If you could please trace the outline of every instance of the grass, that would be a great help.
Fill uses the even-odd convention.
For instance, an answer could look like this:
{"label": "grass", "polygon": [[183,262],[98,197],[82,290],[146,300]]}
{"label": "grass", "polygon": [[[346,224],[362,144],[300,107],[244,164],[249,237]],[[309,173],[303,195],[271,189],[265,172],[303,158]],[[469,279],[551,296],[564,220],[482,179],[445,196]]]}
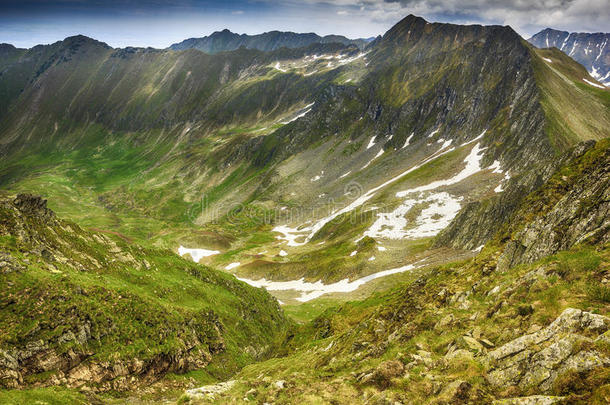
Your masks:
{"label": "grass", "polygon": [[[287,324],[275,300],[261,289],[255,289],[235,280],[233,276],[194,264],[166,250],[144,248],[117,238],[95,236],[72,223],[61,223],[48,227],[26,216],[27,228],[37,243],[52,247],[56,259],[51,263],[32,253],[30,241],[3,236],[0,247],[28,270],[9,273],[3,277],[0,301],[5,303],[5,309],[0,316],[0,347],[22,347],[33,333],[59,355],[71,350],[91,352],[87,360],[97,362],[139,359],[152,366],[158,357],[181,356],[187,348],[195,342],[193,355],[208,353],[212,355],[209,373],[225,378],[253,359],[253,351],[264,353],[263,347],[271,348]],[[13,234],[12,224],[20,222],[5,205],[0,208],[5,222],[1,233]],[[91,337],[85,341],[68,340],[61,344],[59,338],[70,332],[80,335],[83,325],[88,325]]]}
{"label": "grass", "polygon": [[21,390],[0,390],[0,403],[7,405],[37,404],[42,405],[83,405],[91,403],[89,398],[76,390],[62,387],[49,387],[47,388],[37,388]]}
{"label": "grass", "polygon": [[[547,117],[547,126],[546,131],[553,146],[559,151],[580,141],[591,139],[599,140],[609,135],[608,130],[610,126],[610,115],[608,114],[610,91],[598,89],[585,85],[582,79],[590,76],[585,69],[559,50],[553,49],[531,49],[534,71],[534,75],[542,93],[541,104]],[[552,59],[552,63],[545,62],[543,58]]]}

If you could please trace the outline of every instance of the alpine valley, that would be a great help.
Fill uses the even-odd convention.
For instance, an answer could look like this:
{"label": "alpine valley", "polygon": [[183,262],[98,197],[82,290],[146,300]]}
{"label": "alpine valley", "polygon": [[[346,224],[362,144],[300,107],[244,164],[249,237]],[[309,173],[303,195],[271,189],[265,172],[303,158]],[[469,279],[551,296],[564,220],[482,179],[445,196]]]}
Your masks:
{"label": "alpine valley", "polygon": [[593,63],[591,73],[556,45],[565,35],[546,30],[530,40],[537,46],[545,34],[550,46],[538,49],[509,27],[432,23],[410,14],[378,38],[351,40],[343,37],[275,31],[251,37],[226,30],[163,48],[116,48],[82,35],[28,49],[0,44],[0,404],[160,403],[362,404],[605,404],[610,402],[610,99],[605,72]]}

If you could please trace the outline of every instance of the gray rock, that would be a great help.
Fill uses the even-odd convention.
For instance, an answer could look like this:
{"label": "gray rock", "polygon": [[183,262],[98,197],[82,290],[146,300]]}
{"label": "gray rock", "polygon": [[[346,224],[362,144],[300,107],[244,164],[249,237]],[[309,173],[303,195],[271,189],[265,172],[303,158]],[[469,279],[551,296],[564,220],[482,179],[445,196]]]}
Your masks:
{"label": "gray rock", "polygon": [[576,309],[568,308],[554,321],[548,326],[536,332],[522,336],[492,351],[488,355],[491,371],[487,374],[487,379],[492,386],[501,387],[515,385],[523,389],[530,387],[538,387],[541,392],[548,392],[552,387],[557,377],[569,371],[580,372],[586,372],[596,368],[610,366],[610,359],[595,350],[581,350],[582,347],[592,346],[593,340],[583,335],[602,334],[610,328],[610,318]]}
{"label": "gray rock", "polygon": [[493,401],[493,405],[551,405],[559,402],[563,400],[563,397],[551,396],[534,395],[534,396],[523,397],[506,399],[502,399]]}

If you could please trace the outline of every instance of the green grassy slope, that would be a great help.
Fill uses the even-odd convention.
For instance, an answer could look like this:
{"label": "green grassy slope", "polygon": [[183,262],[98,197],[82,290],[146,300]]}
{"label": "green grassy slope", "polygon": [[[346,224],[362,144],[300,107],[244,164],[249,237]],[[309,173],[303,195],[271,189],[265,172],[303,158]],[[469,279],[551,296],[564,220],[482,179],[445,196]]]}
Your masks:
{"label": "green grassy slope", "polygon": [[610,136],[610,90],[597,88],[586,83],[583,79],[596,82],[584,68],[558,49],[551,49],[532,49],[531,52],[536,55],[533,59],[536,80],[541,90],[541,102],[547,117],[547,123],[546,130],[555,147],[560,150],[579,141],[592,139],[596,140]]}
{"label": "green grassy slope", "polygon": [[87,232],[74,223],[58,220],[39,199],[20,195],[16,200],[3,199],[1,205],[0,242],[3,264],[0,325],[0,349],[11,361],[3,363],[0,381],[4,386],[62,383],[76,385],[87,384],[100,390],[133,388],[132,376],[142,381],[154,381],[170,371],[182,373],[211,365],[217,377],[226,377],[245,364],[271,350],[287,324],[276,300],[263,291],[252,288],[228,275],[180,258],[170,251],[144,248],[116,237]]}

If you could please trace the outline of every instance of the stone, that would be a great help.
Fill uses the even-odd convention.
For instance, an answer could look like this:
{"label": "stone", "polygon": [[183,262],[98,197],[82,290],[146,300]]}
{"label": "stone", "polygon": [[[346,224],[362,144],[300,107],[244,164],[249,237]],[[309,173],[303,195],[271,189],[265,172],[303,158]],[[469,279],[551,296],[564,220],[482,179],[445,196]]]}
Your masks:
{"label": "stone", "polygon": [[485,338],[481,338],[477,340],[486,348],[489,349],[495,347],[495,346],[492,342]]}
{"label": "stone", "polygon": [[500,287],[498,286],[495,287],[491,290],[489,291],[487,295],[489,296],[497,293],[500,291]]}
{"label": "stone", "polygon": [[468,336],[462,336],[462,337],[458,339],[458,345],[464,349],[470,350],[476,352],[480,352],[484,351],[484,348],[482,344],[478,342],[475,338]]}
{"label": "stone", "polygon": [[502,399],[493,401],[492,405],[551,405],[563,401],[564,397],[552,396],[535,395],[533,396],[523,397],[506,399]]}
{"label": "stone", "polygon": [[594,340],[587,336],[596,334],[603,335],[610,327],[610,318],[576,309],[568,308],[548,326],[533,333],[524,335],[513,340],[490,352],[488,356],[492,368],[487,375],[488,382],[495,387],[517,386],[522,389],[526,389],[532,386],[538,386],[541,393],[546,393],[551,390],[556,379],[563,374],[569,372],[583,373],[597,368],[610,366],[610,359],[594,349],[583,349],[593,347]]}
{"label": "stone", "polygon": [[452,314],[448,314],[442,318],[435,324],[434,329],[438,331],[441,331],[446,327],[454,323],[456,317]]}
{"label": "stone", "polygon": [[446,385],[442,390],[439,396],[439,400],[448,402],[454,404],[467,403],[469,399],[469,393],[472,387],[470,383],[460,380],[456,380]]}
{"label": "stone", "polygon": [[459,359],[473,360],[474,358],[473,354],[469,351],[464,349],[458,349],[453,351],[449,352],[444,356],[445,360],[449,361],[450,362],[454,360]]}
{"label": "stone", "polygon": [[405,370],[403,363],[397,360],[392,360],[388,361],[385,361],[379,364],[373,372],[360,375],[358,379],[361,383],[366,384],[371,383],[377,385],[379,388],[384,389],[390,385],[392,379],[403,375]]}

